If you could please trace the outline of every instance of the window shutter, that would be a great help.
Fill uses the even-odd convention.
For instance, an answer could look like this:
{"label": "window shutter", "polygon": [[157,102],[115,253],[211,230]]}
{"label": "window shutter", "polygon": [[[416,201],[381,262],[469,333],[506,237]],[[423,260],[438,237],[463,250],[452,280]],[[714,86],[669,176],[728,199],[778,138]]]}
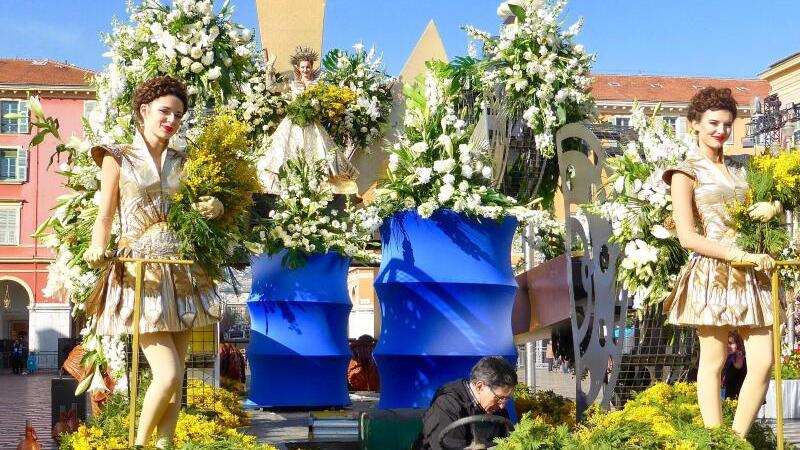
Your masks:
{"label": "window shutter", "polygon": [[679,117],[676,122],[676,136],[680,138],[686,135],[687,131],[687,119],[684,117]]}
{"label": "window shutter", "polygon": [[13,245],[18,244],[18,225],[17,221],[18,213],[16,209],[12,208],[0,208],[0,244]]}
{"label": "window shutter", "polygon": [[17,152],[17,181],[25,182],[28,181],[28,151],[25,149],[19,149]]}
{"label": "window shutter", "polygon": [[18,134],[29,134],[29,126],[28,101],[20,101],[18,108],[18,113],[24,115],[24,118],[17,119],[18,121]]}

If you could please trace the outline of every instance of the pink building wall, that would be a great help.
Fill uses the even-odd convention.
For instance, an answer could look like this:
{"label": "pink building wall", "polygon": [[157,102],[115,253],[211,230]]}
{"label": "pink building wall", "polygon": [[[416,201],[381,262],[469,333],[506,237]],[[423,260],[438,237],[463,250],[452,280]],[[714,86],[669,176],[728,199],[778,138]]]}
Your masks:
{"label": "pink building wall", "polygon": [[[54,256],[50,250],[42,246],[31,236],[42,222],[49,216],[58,196],[68,191],[63,187],[64,177],[56,173],[59,164],[56,160],[49,168],[48,162],[56,147],[56,140],[50,137],[37,147],[29,149],[28,160],[28,181],[21,183],[0,183],[0,200],[21,200],[19,246],[0,246],[0,275],[11,274],[24,281],[33,292],[33,303],[52,303],[60,300],[43,297],[42,290],[47,285],[47,265]],[[84,99],[43,98],[41,102],[46,114],[59,120],[61,137],[66,141],[72,135],[83,136],[81,120],[84,109]],[[26,149],[35,132],[31,126],[31,134],[0,134],[0,146],[21,146]],[[2,261],[13,258],[13,262]],[[1,94],[1,98],[11,98]]]}

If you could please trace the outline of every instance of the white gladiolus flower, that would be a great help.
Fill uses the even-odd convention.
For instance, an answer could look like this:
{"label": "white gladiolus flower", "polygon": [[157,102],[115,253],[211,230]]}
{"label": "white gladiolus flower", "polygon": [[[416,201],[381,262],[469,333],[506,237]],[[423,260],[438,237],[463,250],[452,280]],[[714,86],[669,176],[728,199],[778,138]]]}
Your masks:
{"label": "white gladiolus flower", "polygon": [[491,179],[493,171],[491,166],[485,166],[481,169],[481,173],[484,178]]}
{"label": "white gladiolus flower", "polygon": [[95,369],[88,391],[90,393],[95,393],[108,392],[108,389],[105,383],[104,377],[100,370],[99,364],[95,364]]}
{"label": "white gladiolus flower", "polygon": [[190,56],[195,59],[199,59],[203,56],[203,52],[201,48],[199,47],[192,47],[190,51]]}
{"label": "white gladiolus flower", "polygon": [[654,225],[651,230],[651,234],[658,239],[667,239],[675,236],[676,234],[674,230],[669,230],[661,225]]}
{"label": "white gladiolus flower", "polygon": [[214,41],[218,37],[220,33],[220,28],[216,25],[215,25],[210,28],[208,33],[209,39],[209,41]]}
{"label": "white gladiolus flower", "polygon": [[625,178],[620,176],[615,181],[613,187],[614,185],[614,189],[617,193],[621,193],[624,191],[625,183]]}
{"label": "white gladiolus flower", "polygon": [[211,51],[207,51],[203,56],[201,59],[201,63],[207,66],[211,65],[214,61],[214,53]]}
{"label": "white gladiolus flower", "polygon": [[429,149],[428,144],[423,141],[413,144],[410,149],[415,155],[420,155],[425,152]]}
{"label": "white gladiolus flower", "polygon": [[400,156],[395,153],[393,153],[389,155],[389,161],[388,166],[389,170],[394,171],[396,171],[398,167],[400,158],[398,157]]}
{"label": "white gladiolus flower", "polygon": [[179,42],[178,44],[174,46],[177,52],[182,53],[180,54],[186,55],[190,53],[191,48],[189,44],[185,42]]}
{"label": "white gladiolus flower", "polygon": [[193,73],[197,74],[203,71],[204,67],[202,63],[197,61],[196,61],[191,64],[190,69]]}
{"label": "white gladiolus flower", "polygon": [[455,166],[455,161],[449,157],[448,159],[435,161],[433,165],[434,170],[438,173],[448,173],[452,171]]}
{"label": "white gladiolus flower", "polygon": [[215,66],[209,70],[207,75],[209,80],[213,81],[221,76],[221,68],[217,66]]}

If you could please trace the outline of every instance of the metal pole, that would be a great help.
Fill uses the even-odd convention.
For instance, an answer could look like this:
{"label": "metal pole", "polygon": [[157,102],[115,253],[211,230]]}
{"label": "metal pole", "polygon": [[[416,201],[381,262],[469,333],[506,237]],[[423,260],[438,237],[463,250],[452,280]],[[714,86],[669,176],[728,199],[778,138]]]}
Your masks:
{"label": "metal pole", "polygon": [[135,443],[136,410],[138,394],[138,378],[139,356],[139,330],[141,299],[141,292],[143,284],[143,264],[140,260],[135,262],[136,271],[135,292],[133,318],[133,331],[132,358],[130,382],[129,410],[129,446],[133,447]]}
{"label": "metal pole", "polygon": [[776,394],[777,442],[777,450],[784,450],[783,408],[782,397],[782,364],[781,343],[779,314],[780,310],[779,287],[779,271],[776,267],[772,274],[772,290],[773,312],[773,336],[774,366]]}
{"label": "metal pole", "polygon": [[[530,387],[536,390],[535,356],[535,341],[532,340],[525,343],[526,355],[526,384]],[[534,266],[535,252],[534,246],[532,244],[532,237],[534,233],[534,229],[532,224],[529,224],[525,230],[525,234],[523,238],[524,246],[525,267],[526,272],[531,270]]]}
{"label": "metal pole", "polygon": [[526,376],[526,383],[530,388],[536,389],[535,359],[535,341],[529,341],[525,343],[526,353]]}
{"label": "metal pole", "polygon": [[[797,292],[787,293],[786,303],[787,305],[787,315],[786,319],[787,331],[787,337],[788,345],[792,350],[795,346],[795,304]],[[800,237],[797,231],[797,225],[795,221],[795,215],[793,211],[786,211],[786,220],[788,227],[790,236],[793,241],[797,241]]]}

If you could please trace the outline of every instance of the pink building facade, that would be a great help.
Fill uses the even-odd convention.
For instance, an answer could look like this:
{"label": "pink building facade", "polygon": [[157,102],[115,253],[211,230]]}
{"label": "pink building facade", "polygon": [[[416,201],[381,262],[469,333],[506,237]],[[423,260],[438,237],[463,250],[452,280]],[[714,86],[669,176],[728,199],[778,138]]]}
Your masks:
{"label": "pink building facade", "polygon": [[[66,300],[45,297],[42,292],[47,283],[47,267],[55,255],[31,237],[40,224],[49,216],[58,196],[64,193],[63,177],[57,174],[58,161],[47,167],[55,149],[55,142],[51,137],[35,148],[27,148],[33,134],[29,118],[16,119],[6,118],[7,113],[27,113],[27,98],[38,95],[46,114],[59,120],[61,137],[66,140],[72,135],[83,136],[81,118],[94,104],[95,92],[86,80],[93,72],[70,65],[44,60],[0,59],[0,339],[12,339],[21,333],[25,335],[30,350],[53,356],[57,350],[58,337],[75,337],[77,332],[70,315],[70,307]],[[55,361],[52,357],[42,361]]]}

